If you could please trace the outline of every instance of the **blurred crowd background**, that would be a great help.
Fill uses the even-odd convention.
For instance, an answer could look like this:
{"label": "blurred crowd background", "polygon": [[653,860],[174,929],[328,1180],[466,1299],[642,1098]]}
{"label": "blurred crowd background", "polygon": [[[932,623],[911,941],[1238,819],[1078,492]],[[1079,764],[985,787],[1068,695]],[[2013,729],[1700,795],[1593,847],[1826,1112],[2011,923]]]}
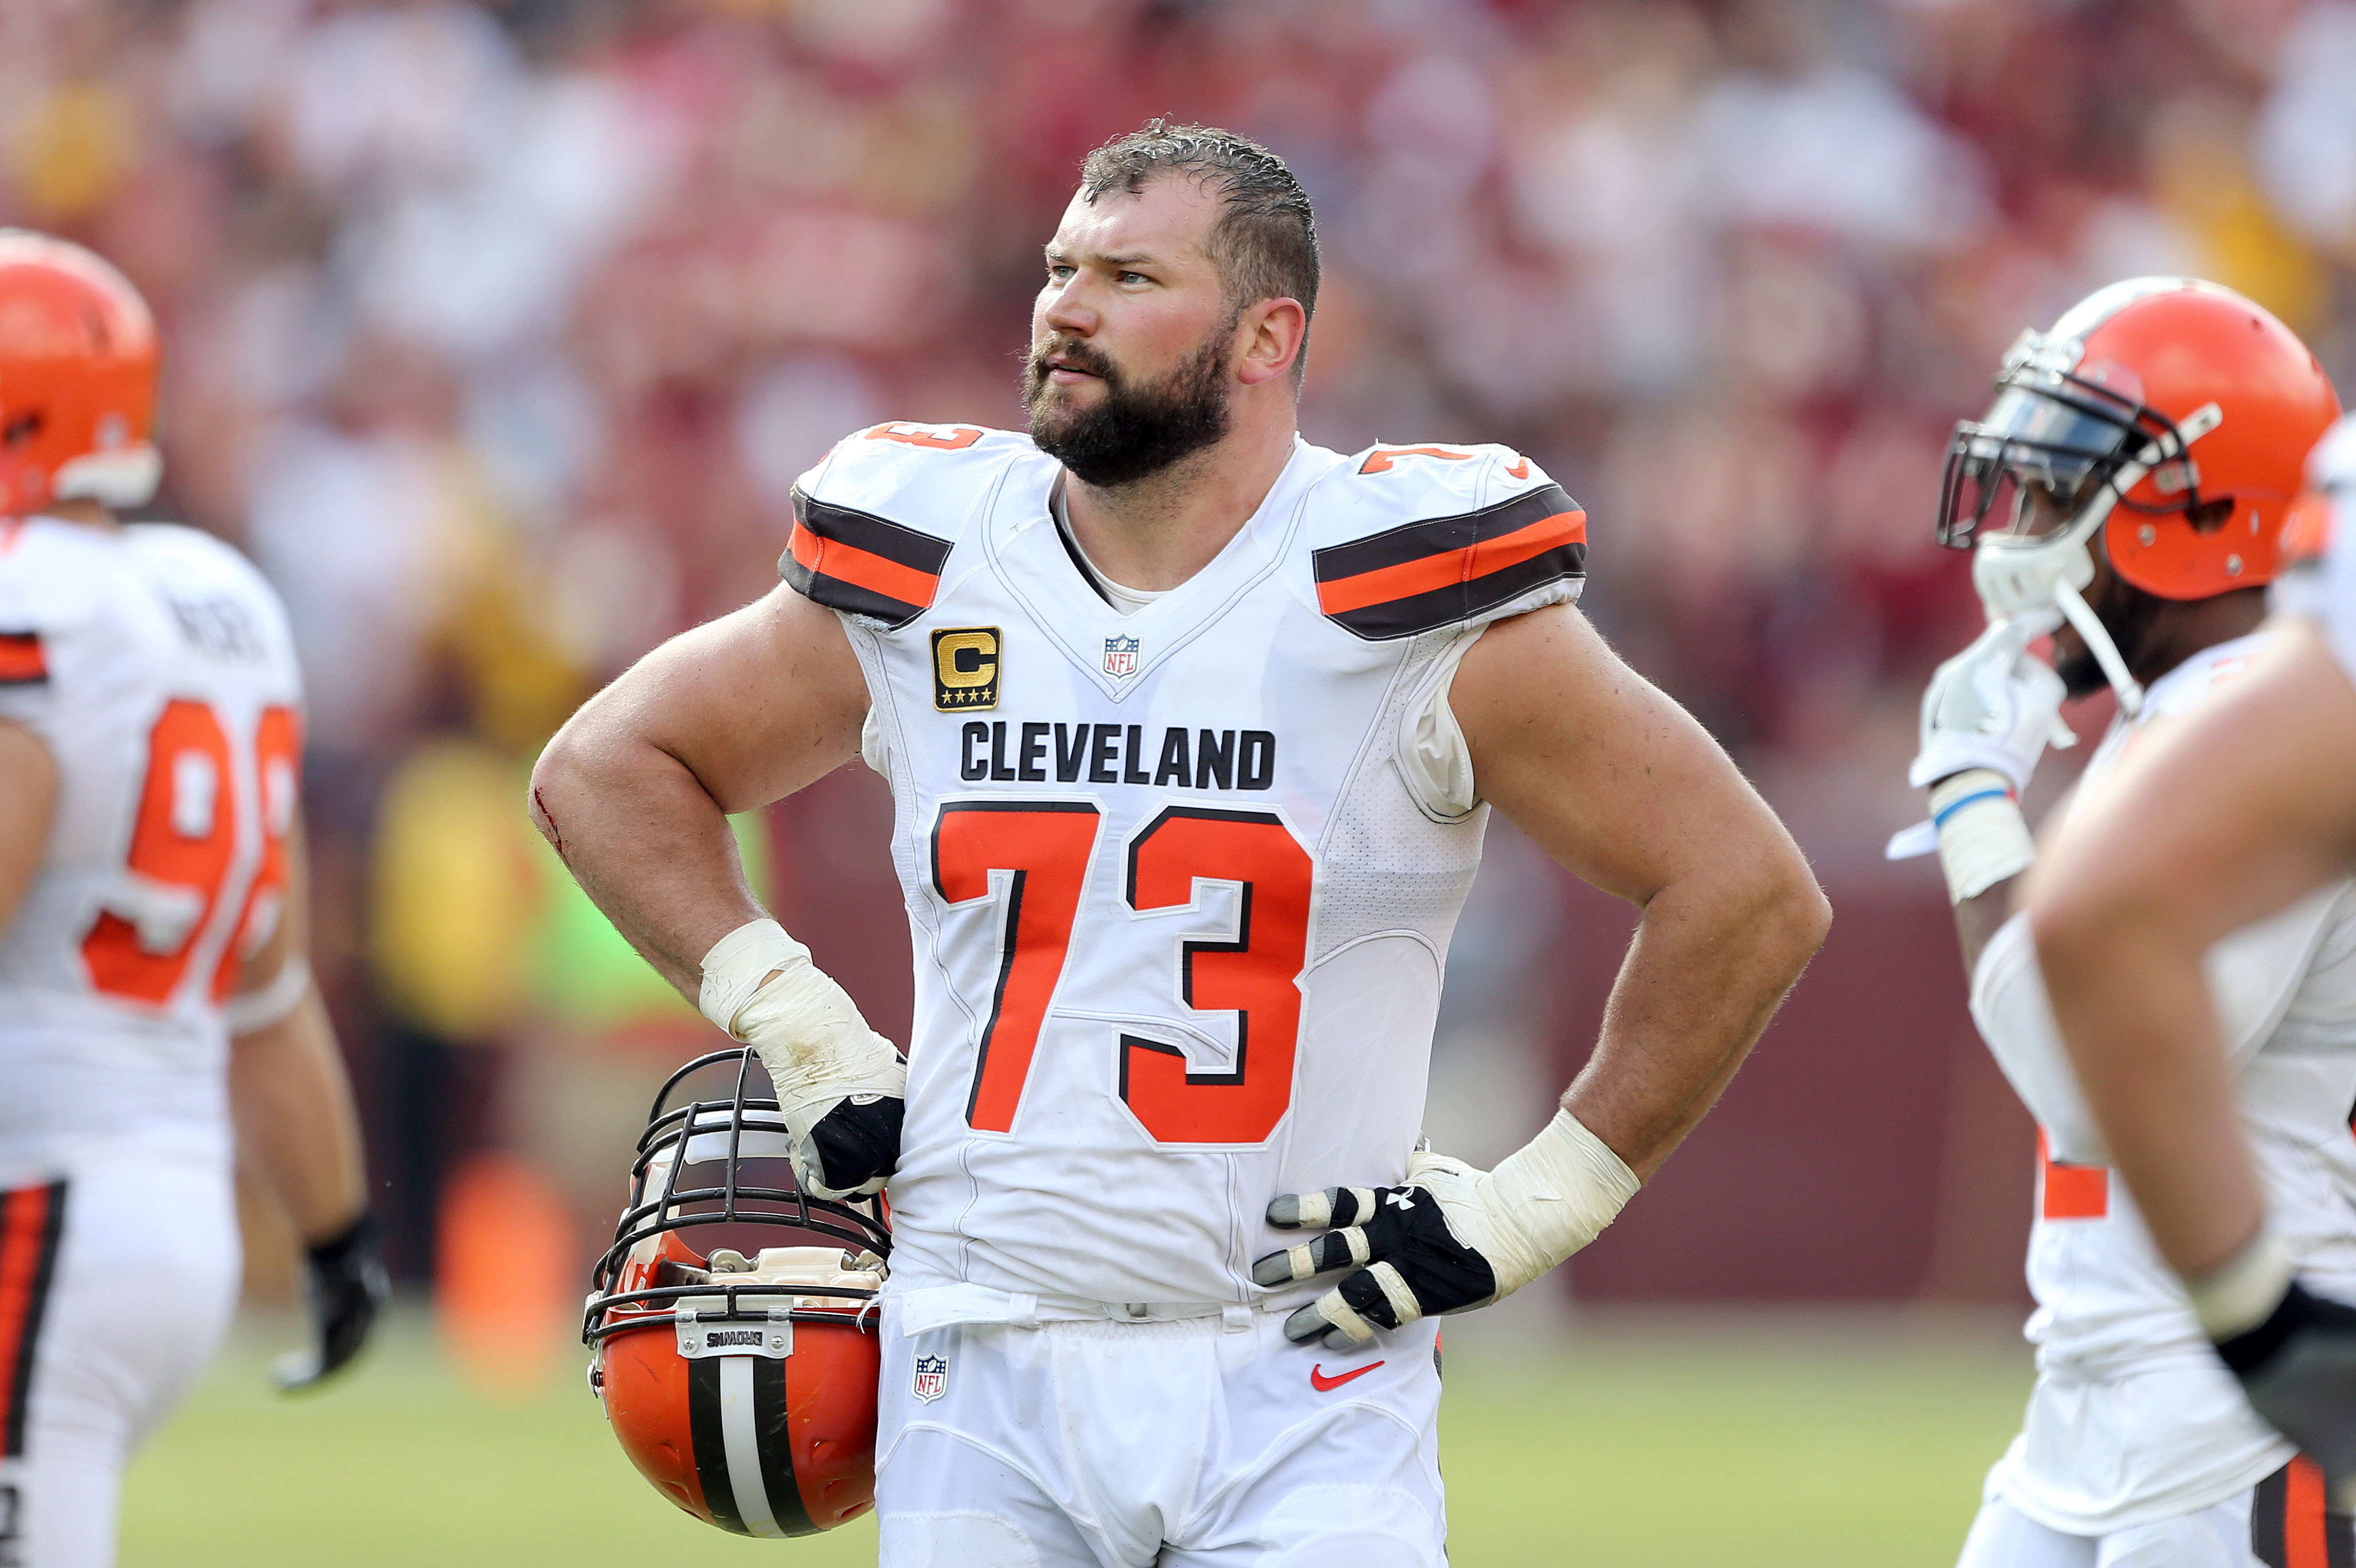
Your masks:
{"label": "blurred crowd background", "polygon": [[[1800,833],[1840,912],[1834,942],[1717,1119],[1572,1276],[1584,1296],[2013,1300],[2031,1178],[2030,1131],[1972,1041],[1935,871],[1880,861],[1881,840],[1920,811],[1901,783],[1922,678],[1976,628],[1965,564],[1930,542],[1943,446],[2015,335],[2115,277],[2190,272],[2249,293],[2306,336],[2345,389],[2356,379],[2356,5],[2286,0],[0,0],[0,219],[69,234],[115,259],[156,304],[167,339],[166,514],[248,549],[288,599],[307,667],[320,965],[359,1084],[398,1270],[489,1315],[564,1311],[660,1072],[718,1038],[628,955],[526,828],[521,781],[538,745],[578,700],[659,639],[765,592],[787,532],[790,482],[845,432],[885,419],[1021,423],[1014,382],[1039,254],[1087,148],[1157,113],[1234,126],[1286,155],[1317,203],[1327,267],[1302,413],[1313,441],[1504,441],[1537,456],[1590,511],[1590,613],[1630,659],[1710,726]],[[1452,963],[1431,1133],[1476,1159],[1512,1147],[1584,1052],[1631,916],[1558,874],[1501,826]],[[742,827],[748,861],[784,917],[896,1036],[906,1020],[909,965],[879,787],[854,767]]]}

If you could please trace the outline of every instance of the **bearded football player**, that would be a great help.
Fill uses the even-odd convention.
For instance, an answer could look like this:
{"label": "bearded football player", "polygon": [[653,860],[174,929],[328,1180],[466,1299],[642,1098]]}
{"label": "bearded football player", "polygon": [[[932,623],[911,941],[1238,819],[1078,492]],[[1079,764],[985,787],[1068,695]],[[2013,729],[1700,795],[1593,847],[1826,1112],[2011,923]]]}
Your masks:
{"label": "bearded football player", "polygon": [[[654,652],[576,714],[539,762],[532,812],[584,885],[648,958],[767,1066],[805,1191],[890,1198],[875,1496],[885,1563],[1440,1564],[1437,1320],[1526,1287],[1606,1226],[1710,1105],[1825,933],[1827,907],[1791,839],[1705,732],[1615,657],[1579,613],[1586,517],[1530,459],[1494,445],[1379,444],[1345,457],[1300,439],[1295,407],[1319,279],[1312,209],[1280,159],[1228,132],[1155,123],[1095,152],[1045,254],[1024,381],[1029,432],[892,422],[850,435],[800,481],[780,589]],[[1447,947],[1494,805],[1569,869],[1644,910],[1592,1057],[1542,1133],[1490,1172],[1418,1147],[1429,1051]],[[905,1061],[746,891],[724,817],[782,797],[856,756],[888,781],[916,957],[916,1012]]]}
{"label": "bearded football player", "polygon": [[[2202,1333],[2256,1412],[2320,1467],[2340,1530],[2356,1499],[2356,1275],[2347,1115],[2356,1086],[2340,1035],[2321,1035],[2281,1070],[2305,1075],[2312,1107],[2296,1122],[2250,1099],[2229,976],[2199,961],[2226,933],[2288,920],[2345,886],[2356,857],[2356,418],[2337,425],[2308,461],[2309,491],[2293,525],[2293,565],[2277,587],[2278,631],[2234,688],[2125,769],[2105,816],[2062,836],[2031,891],[2030,916],[2056,1018],[2098,1135],[2146,1215],[2160,1259],[2189,1296]],[[2338,1534],[2328,1560],[2341,1561],[2347,1537]],[[2356,1017],[2356,1002],[2343,1000],[2337,1022]],[[2308,1147],[2291,1146],[2293,1127],[2305,1128]]]}
{"label": "bearded football player", "polygon": [[[2021,1433],[1994,1468],[1962,1559],[1965,1568],[2224,1568],[2347,1561],[2356,1545],[2347,1517],[2327,1509],[2321,1473],[2250,1409],[2109,1164],[2053,1025],[2027,919],[2012,908],[2036,852],[2018,802],[2048,743],[2072,741],[2059,716],[2062,700],[2114,688],[2119,712],[2048,831],[2102,832],[2142,753],[2243,681],[2265,642],[2260,630],[2305,453],[2338,412],[2338,398],[2307,347],[2257,304],[2190,279],[2144,278],[2103,288],[2009,351],[1987,416],[1957,429],[1939,522],[1943,542],[1970,549],[1989,629],[1938,673],[1925,696],[1912,783],[1927,789],[1981,1033],[2040,1127],[2040,1176],[2028,1265],[2039,1373]],[[2291,1249],[2335,1290],[2356,1293],[2356,1144],[2347,1127],[2356,1092],[2356,891],[2341,874],[2267,920],[2216,930],[2186,965],[2215,979],[2233,1065],[2232,1096],[2252,1130]],[[2050,668],[2028,649],[2050,633],[2055,657]]]}
{"label": "bearded football player", "polygon": [[0,1563],[27,1568],[102,1568],[113,1560],[118,1491],[128,1456],[190,1390],[227,1329],[241,1278],[233,1174],[242,1157],[306,1242],[316,1343],[278,1369],[284,1387],[314,1383],[359,1352],[385,1294],[344,1066],[305,958],[305,855],[299,812],[303,691],[282,604],[253,568],[220,541],[187,527],[119,523],[114,510],[147,502],[163,468],[152,434],[159,342],[147,306],[121,273],[88,250],[41,235],[0,229]]}

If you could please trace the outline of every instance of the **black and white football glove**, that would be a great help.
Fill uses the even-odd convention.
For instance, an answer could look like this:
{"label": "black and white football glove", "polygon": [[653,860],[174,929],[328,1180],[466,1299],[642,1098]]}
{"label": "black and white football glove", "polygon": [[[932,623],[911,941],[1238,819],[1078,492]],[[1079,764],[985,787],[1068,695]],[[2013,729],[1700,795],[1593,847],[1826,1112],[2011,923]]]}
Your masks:
{"label": "black and white football glove", "polygon": [[808,950],[770,920],[750,922],[717,943],[704,957],[699,1007],[734,1038],[752,1045],[771,1078],[790,1138],[792,1166],[800,1189],[815,1197],[839,1200],[873,1194],[882,1189],[897,1165],[905,1105],[906,1067],[891,1042],[872,1029],[846,992],[812,963]]}
{"label": "black and white football glove", "polygon": [[2255,1327],[2216,1343],[2217,1353],[2240,1381],[2254,1410],[2321,1467],[2340,1509],[2356,1500],[2356,1307],[2311,1295],[2293,1280],[2272,1313]]}
{"label": "black and white football glove", "polygon": [[1263,1287],[1277,1287],[1341,1268],[1355,1269],[1323,1295],[1288,1317],[1284,1332],[1297,1344],[1319,1339],[1334,1350],[1365,1344],[1380,1329],[1396,1328],[1423,1317],[1465,1311],[1489,1304],[1538,1277],[1601,1232],[1637,1189],[1637,1179],[1619,1157],[1565,1110],[1528,1145],[1487,1173],[1452,1157],[1419,1151],[1410,1157],[1403,1184],[1381,1189],[1344,1188],[1277,1197],[1266,1211],[1270,1225],[1284,1230],[1322,1229],[1324,1234],[1256,1261],[1252,1278]]}
{"label": "black and white football glove", "polygon": [[361,1350],[390,1293],[389,1278],[381,1256],[378,1228],[373,1215],[365,1210],[352,1224],[337,1235],[306,1247],[306,1293],[316,1343],[314,1348],[281,1358],[273,1367],[273,1378],[282,1393],[310,1389],[348,1364]]}

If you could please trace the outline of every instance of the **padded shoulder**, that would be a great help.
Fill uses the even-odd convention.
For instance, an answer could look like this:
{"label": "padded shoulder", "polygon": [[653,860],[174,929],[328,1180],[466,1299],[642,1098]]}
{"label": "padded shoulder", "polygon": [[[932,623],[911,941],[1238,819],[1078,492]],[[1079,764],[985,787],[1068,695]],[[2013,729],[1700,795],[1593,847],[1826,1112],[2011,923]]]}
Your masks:
{"label": "padded shoulder", "polygon": [[1317,486],[1309,502],[1313,568],[1320,609],[1331,619],[1364,640],[1391,640],[1454,625],[1473,626],[1548,603],[1575,601],[1584,581],[1585,512],[1528,459],[1503,446],[1378,445],[1358,454]]}
{"label": "padded shoulder", "polygon": [[848,436],[794,486],[794,532],[778,565],[788,584],[818,603],[897,627],[913,620],[931,605],[951,551],[1008,464],[1026,457],[1044,462],[1025,435],[969,425],[929,425],[894,421]]}

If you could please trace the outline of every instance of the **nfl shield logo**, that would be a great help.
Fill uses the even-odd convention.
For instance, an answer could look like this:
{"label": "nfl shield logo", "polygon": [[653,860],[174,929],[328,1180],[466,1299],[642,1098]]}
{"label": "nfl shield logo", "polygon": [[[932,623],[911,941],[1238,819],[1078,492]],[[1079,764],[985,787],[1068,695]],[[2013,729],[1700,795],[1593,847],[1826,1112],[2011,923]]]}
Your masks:
{"label": "nfl shield logo", "polygon": [[945,1393],[948,1365],[947,1358],[942,1356],[919,1356],[915,1362],[913,1392],[918,1401],[928,1403],[937,1400]]}
{"label": "nfl shield logo", "polygon": [[1115,636],[1105,638],[1103,666],[1105,673],[1117,677],[1125,677],[1134,674],[1138,668],[1140,643],[1138,638],[1131,636]]}

